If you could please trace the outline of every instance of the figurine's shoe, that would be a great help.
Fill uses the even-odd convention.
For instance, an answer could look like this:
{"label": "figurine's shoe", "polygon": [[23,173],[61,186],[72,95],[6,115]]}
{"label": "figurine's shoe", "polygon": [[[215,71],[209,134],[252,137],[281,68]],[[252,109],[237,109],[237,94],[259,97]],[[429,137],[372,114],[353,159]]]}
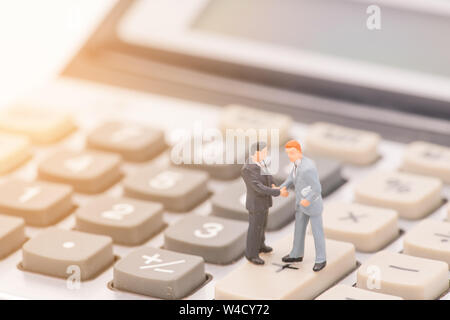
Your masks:
{"label": "figurine's shoe", "polygon": [[290,257],[289,253],[288,255],[284,256],[282,259],[283,262],[302,262],[303,258],[304,257],[299,257],[293,258],[295,257]]}
{"label": "figurine's shoe", "polygon": [[246,257],[248,261],[249,261],[254,264],[259,265],[263,265],[265,263],[264,260],[259,257],[255,257],[251,258],[250,257]]}
{"label": "figurine's shoe", "polygon": [[314,268],[313,266],[313,271],[316,272],[317,272],[323,269],[323,267],[324,269],[326,265],[326,261],[325,261],[321,263],[315,263]]}
{"label": "figurine's shoe", "polygon": [[264,253],[268,253],[273,251],[272,247],[264,245],[260,248],[259,252]]}

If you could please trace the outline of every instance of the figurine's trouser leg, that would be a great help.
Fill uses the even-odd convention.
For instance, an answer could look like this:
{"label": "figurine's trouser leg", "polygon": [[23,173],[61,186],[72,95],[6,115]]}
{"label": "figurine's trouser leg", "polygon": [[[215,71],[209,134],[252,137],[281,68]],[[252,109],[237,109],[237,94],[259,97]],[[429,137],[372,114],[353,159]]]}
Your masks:
{"label": "figurine's trouser leg", "polygon": [[323,228],[322,215],[313,216],[309,216],[298,210],[296,213],[294,239],[293,248],[289,256],[295,258],[304,256],[304,249],[306,228],[309,220],[311,223],[311,227],[313,235],[315,246],[316,255],[315,262],[320,263],[326,261],[326,255],[325,238]]}
{"label": "figurine's trouser leg", "polygon": [[299,210],[300,211],[296,211],[295,218],[295,226],[294,235],[293,246],[292,250],[290,254],[290,257],[294,258],[303,257],[304,255],[304,250],[305,234],[307,225],[309,220],[309,216],[305,214]]}
{"label": "figurine's trouser leg", "polygon": [[314,239],[316,256],[315,261],[317,263],[321,263],[325,261],[326,261],[326,256],[325,237],[323,229],[322,215],[321,214],[319,215],[310,217],[311,227]]}
{"label": "figurine's trouser leg", "polygon": [[262,234],[261,238],[260,247],[259,246],[258,250],[260,249],[264,246],[265,242],[265,231],[266,231],[268,215],[268,211],[266,211],[263,218],[264,219],[263,226]]}
{"label": "figurine's trouser leg", "polygon": [[266,211],[249,213],[249,224],[247,236],[246,256],[250,258],[256,257],[259,255],[259,251],[263,243],[265,237],[264,235],[265,227],[265,223],[267,215],[267,209]]}

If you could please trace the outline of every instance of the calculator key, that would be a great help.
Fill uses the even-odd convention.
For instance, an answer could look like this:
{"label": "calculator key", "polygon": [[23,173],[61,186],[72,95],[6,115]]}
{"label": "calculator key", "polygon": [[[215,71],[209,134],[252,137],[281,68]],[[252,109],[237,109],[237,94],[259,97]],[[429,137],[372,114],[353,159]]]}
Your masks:
{"label": "calculator key", "polygon": [[421,258],[411,256],[387,251],[381,251],[372,256],[361,265],[357,273],[357,287],[375,292],[389,294],[401,297],[410,300],[423,300],[436,299],[449,288],[448,271],[448,265],[444,262]]}
{"label": "calculator key", "polygon": [[22,266],[25,270],[39,273],[61,278],[66,278],[75,272],[80,276],[80,280],[88,280],[93,278],[112,264],[114,260],[112,245],[112,239],[109,237],[51,227],[43,231],[24,244],[23,249],[23,257]]}
{"label": "calculator key", "polygon": [[319,296],[316,300],[404,300],[400,297],[379,293],[374,292],[346,285],[336,285],[325,292]]}
{"label": "calculator key", "polygon": [[292,245],[292,234],[275,243],[273,253],[260,255],[265,261],[265,265],[255,265],[249,262],[242,264],[216,283],[215,294],[216,299],[298,299],[313,299],[325,290],[344,277],[356,268],[355,250],[352,244],[330,240],[326,240],[327,254],[327,266],[319,272],[312,271],[315,259],[314,239],[310,236],[306,236],[305,255],[302,263],[282,263],[282,257],[288,252]]}
{"label": "calculator key", "polygon": [[17,106],[0,113],[0,130],[2,130],[13,133],[23,134],[29,137],[33,142],[40,143],[51,143],[61,139],[74,130],[75,126],[70,115],[51,110],[40,108],[33,108],[25,106]]}
{"label": "calculator key", "polygon": [[119,180],[121,173],[120,169],[121,157],[113,154],[95,151],[85,151],[81,152],[69,151],[58,151],[39,164],[38,170],[40,179],[69,184],[73,186],[76,191],[86,193],[95,193],[103,191]]}
{"label": "calculator key", "polygon": [[391,242],[399,236],[398,219],[398,215],[396,211],[389,209],[380,208],[357,204],[336,202],[331,202],[324,205],[323,220],[324,230],[327,238],[353,243],[358,251],[367,252],[373,252],[381,249]]}
{"label": "calculator key", "polygon": [[162,214],[163,208],[161,204],[125,198],[114,198],[107,196],[101,196],[81,207],[76,212],[76,229],[80,231],[110,236],[115,243],[126,245],[137,245],[142,243],[150,237],[162,229],[164,225]]}
{"label": "calculator key", "polygon": [[115,264],[114,269],[113,287],[117,289],[149,296],[164,299],[180,299],[192,293],[206,281],[206,276],[204,268],[204,260],[200,257],[144,246],[132,252]]}
{"label": "calculator key", "polygon": [[15,179],[11,179],[0,184],[0,213],[21,217],[25,220],[27,224],[38,226],[47,226],[56,222],[69,214],[74,207],[72,200],[72,189],[70,186],[40,181],[30,182]]}
{"label": "calculator key", "polygon": [[[241,179],[228,185],[225,189],[220,192],[215,194],[211,199],[212,205],[212,215],[225,218],[245,221],[248,222],[249,214],[246,208],[246,188],[244,183]],[[281,228],[294,219],[295,211],[295,196],[294,192],[290,192],[288,198],[278,197],[273,197],[273,206],[269,210],[267,221],[267,230],[276,230]]]}
{"label": "calculator key", "polygon": [[398,212],[400,217],[408,219],[418,219],[424,217],[441,204],[441,197],[442,183],[439,179],[411,174],[406,173],[382,171],[378,171],[371,174],[367,177],[355,187],[355,200],[360,203],[370,205],[394,209]]}
{"label": "calculator key", "polygon": [[105,151],[119,153],[125,160],[132,161],[144,161],[153,158],[164,150],[166,146],[163,130],[156,129],[146,126],[131,123],[111,122],[107,122],[95,129],[87,138],[87,145],[88,147]]}
{"label": "calculator key", "polygon": [[159,202],[163,204],[166,209],[170,211],[186,211],[191,209],[207,197],[208,193],[207,184],[208,178],[208,174],[204,172],[195,170],[191,170],[175,167],[162,168],[156,165],[150,165],[126,177],[123,182],[125,195],[135,198]]}
{"label": "calculator key", "polygon": [[220,126],[223,131],[230,130],[242,130],[255,129],[253,130],[266,129],[270,131],[267,133],[268,141],[270,141],[271,131],[269,130],[278,130],[279,134],[279,141],[276,143],[282,143],[288,140],[290,135],[290,131],[292,124],[292,118],[283,114],[265,111],[240,105],[230,105],[225,108],[221,117],[220,118]]}
{"label": "calculator key", "polygon": [[450,264],[450,223],[432,220],[424,220],[407,232],[404,238],[404,253],[409,255],[443,261]]}
{"label": "calculator key", "polygon": [[22,246],[26,239],[25,232],[25,221],[21,218],[13,217],[2,215],[0,215],[0,259],[4,258],[8,255]]}
{"label": "calculator key", "polygon": [[31,154],[30,149],[30,142],[28,138],[24,136],[13,135],[9,134],[0,134],[0,174],[8,172],[17,167],[30,157]]}
{"label": "calculator key", "polygon": [[334,158],[351,164],[362,165],[366,165],[375,161],[379,157],[377,149],[380,141],[380,137],[377,133],[366,131],[353,129],[328,123],[318,122],[309,127],[307,137],[305,141],[309,152],[316,155],[320,155]]}
{"label": "calculator key", "polygon": [[432,176],[442,179],[446,183],[450,183],[450,148],[425,142],[417,141],[419,142],[410,143],[405,152],[402,169],[409,172]]}
{"label": "calculator key", "polygon": [[[311,159],[313,160],[317,168],[322,188],[322,196],[327,196],[335,190],[345,182],[345,181],[341,174],[342,165],[337,161],[332,159],[320,157],[315,157]],[[293,166],[284,150],[280,150],[279,159],[279,169],[277,173],[273,176],[275,181],[278,185],[284,182],[292,171]]]}
{"label": "calculator key", "polygon": [[169,250],[196,255],[203,257],[206,262],[221,264],[225,264],[233,262],[243,255],[245,248],[246,235],[248,224],[232,220],[209,216],[201,216],[192,214],[185,217],[169,227],[164,234],[164,247]]}
{"label": "calculator key", "polygon": [[228,149],[225,143],[216,141],[203,141],[199,139],[199,142],[194,142],[194,138],[186,142],[182,142],[178,145],[174,146],[171,153],[171,157],[173,165],[179,165],[189,169],[194,169],[206,171],[213,178],[221,180],[228,180],[236,178],[240,176],[240,171],[245,160],[245,152],[239,151],[237,147],[234,145],[234,149]]}

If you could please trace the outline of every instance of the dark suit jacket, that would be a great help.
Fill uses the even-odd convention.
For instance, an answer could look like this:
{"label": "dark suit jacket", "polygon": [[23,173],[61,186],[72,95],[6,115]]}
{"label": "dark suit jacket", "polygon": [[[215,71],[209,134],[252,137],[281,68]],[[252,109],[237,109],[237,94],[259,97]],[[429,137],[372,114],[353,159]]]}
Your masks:
{"label": "dark suit jacket", "polygon": [[241,175],[246,185],[247,190],[246,197],[246,208],[250,213],[267,211],[272,205],[272,196],[280,196],[280,189],[272,189],[273,180],[271,175],[261,175],[261,168],[257,164],[251,163],[248,158],[241,170]]}

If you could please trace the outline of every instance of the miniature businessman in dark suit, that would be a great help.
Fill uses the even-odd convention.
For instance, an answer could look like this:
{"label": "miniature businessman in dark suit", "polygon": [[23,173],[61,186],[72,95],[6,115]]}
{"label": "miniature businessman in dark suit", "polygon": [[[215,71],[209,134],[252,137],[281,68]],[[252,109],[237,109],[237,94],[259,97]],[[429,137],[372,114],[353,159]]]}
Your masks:
{"label": "miniature businessman in dark suit", "polygon": [[246,258],[252,263],[260,265],[264,264],[264,260],[259,257],[259,252],[268,253],[273,249],[265,244],[265,230],[267,222],[268,211],[272,204],[272,196],[287,196],[287,192],[286,188],[281,189],[277,188],[272,188],[273,182],[272,176],[269,173],[265,161],[267,154],[267,147],[265,142],[257,142],[251,146],[250,155],[241,170],[241,174],[246,186],[247,191],[246,196],[246,207],[249,212],[249,225],[247,237],[247,244],[245,254]]}

